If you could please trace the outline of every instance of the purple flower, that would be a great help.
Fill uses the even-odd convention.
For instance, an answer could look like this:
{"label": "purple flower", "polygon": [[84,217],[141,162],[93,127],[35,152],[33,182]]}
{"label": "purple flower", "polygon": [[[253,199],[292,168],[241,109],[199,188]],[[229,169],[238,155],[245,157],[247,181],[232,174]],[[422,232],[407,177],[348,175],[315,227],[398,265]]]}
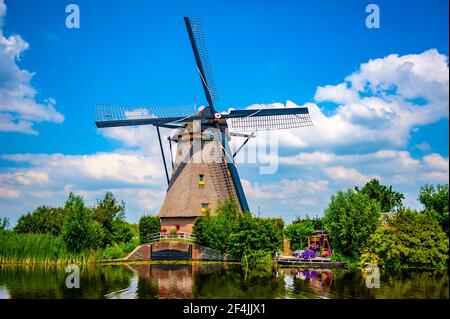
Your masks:
{"label": "purple flower", "polygon": [[301,257],[301,258],[306,259],[311,259],[316,257],[316,255],[314,251],[312,250],[306,250],[302,252]]}

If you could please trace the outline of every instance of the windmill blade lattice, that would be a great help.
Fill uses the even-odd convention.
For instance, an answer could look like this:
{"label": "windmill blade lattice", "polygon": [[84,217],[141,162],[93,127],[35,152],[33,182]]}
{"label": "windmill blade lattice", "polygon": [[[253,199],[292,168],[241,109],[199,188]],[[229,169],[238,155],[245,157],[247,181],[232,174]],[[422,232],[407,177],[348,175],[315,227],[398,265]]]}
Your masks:
{"label": "windmill blade lattice", "polygon": [[154,124],[159,124],[173,122],[180,122],[184,120],[192,120],[197,117],[193,114],[197,113],[193,106],[123,106],[101,105],[96,105],[96,123],[98,127],[121,126]]}
{"label": "windmill blade lattice", "polygon": [[248,110],[231,111],[228,116],[227,121],[230,131],[241,132],[247,132],[267,130],[275,130],[297,128],[311,126],[313,125],[307,108],[287,108],[285,109],[270,109]]}
{"label": "windmill blade lattice", "polygon": [[213,102],[217,102],[219,99],[218,90],[217,92],[216,83],[213,74],[208,52],[206,38],[203,29],[202,21],[199,19],[185,17],[188,28],[188,32],[192,32],[193,39],[191,39],[191,44],[194,50],[194,55],[198,55],[199,60],[198,66],[200,74],[202,81],[206,86],[206,90],[205,94],[210,97]]}

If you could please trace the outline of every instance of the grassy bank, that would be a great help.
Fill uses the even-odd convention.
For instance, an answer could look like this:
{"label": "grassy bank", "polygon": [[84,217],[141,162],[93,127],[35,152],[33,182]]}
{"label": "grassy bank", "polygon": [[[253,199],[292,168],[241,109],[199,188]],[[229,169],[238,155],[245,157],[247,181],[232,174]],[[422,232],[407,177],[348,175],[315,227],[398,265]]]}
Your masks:
{"label": "grassy bank", "polygon": [[116,244],[112,246],[101,249],[96,249],[84,250],[78,253],[70,252],[59,237],[48,234],[19,234],[9,231],[4,232],[0,232],[0,264],[66,264],[70,263],[83,264],[92,264],[106,259],[123,258],[125,254],[131,252],[139,243],[137,239],[125,244],[120,245]]}

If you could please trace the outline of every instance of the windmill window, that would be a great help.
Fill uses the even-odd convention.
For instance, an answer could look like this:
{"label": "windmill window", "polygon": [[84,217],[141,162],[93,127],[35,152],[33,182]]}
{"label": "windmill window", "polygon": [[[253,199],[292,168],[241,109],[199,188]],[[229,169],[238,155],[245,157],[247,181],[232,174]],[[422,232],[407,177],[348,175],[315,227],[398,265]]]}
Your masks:
{"label": "windmill window", "polygon": [[201,203],[201,211],[202,213],[206,213],[209,209],[210,207],[209,203]]}
{"label": "windmill window", "polygon": [[205,178],[203,174],[200,174],[198,178],[198,181],[199,185],[204,185],[205,181]]}

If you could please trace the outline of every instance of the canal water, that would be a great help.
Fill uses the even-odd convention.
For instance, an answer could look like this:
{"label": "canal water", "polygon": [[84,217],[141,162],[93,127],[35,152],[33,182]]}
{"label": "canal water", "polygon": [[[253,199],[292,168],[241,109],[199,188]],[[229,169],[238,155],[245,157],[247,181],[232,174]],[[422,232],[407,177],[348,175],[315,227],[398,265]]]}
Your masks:
{"label": "canal water", "polygon": [[48,267],[0,266],[0,299],[45,298],[115,298],[123,299],[192,298],[355,298],[449,298],[449,284],[448,271],[424,271],[380,272],[378,289],[375,281],[360,271],[319,269],[279,268],[272,271],[247,271],[244,267],[234,264],[131,264],[129,265],[109,265],[81,267],[79,275],[79,288],[67,289],[66,280],[68,274],[64,268]]}

